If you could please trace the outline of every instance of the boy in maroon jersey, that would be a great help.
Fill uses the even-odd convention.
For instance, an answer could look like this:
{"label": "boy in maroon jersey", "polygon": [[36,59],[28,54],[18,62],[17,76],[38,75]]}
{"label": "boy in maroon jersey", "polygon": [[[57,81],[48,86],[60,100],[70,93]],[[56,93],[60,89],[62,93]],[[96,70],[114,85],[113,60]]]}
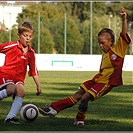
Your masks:
{"label": "boy in maroon jersey", "polygon": [[29,66],[29,70],[28,75],[33,77],[34,80],[37,87],[37,91],[36,95],[40,95],[42,92],[41,88],[40,87],[40,83],[38,75],[38,71],[36,67],[35,57],[35,53],[33,49],[30,47],[30,43],[34,34],[34,30],[30,22],[24,22],[20,24],[18,28],[18,36],[19,40],[15,42],[9,42],[0,45],[0,52],[5,54],[5,61],[3,66],[1,67],[0,68],[0,72],[8,75],[9,74],[11,75],[16,87],[14,100],[11,108],[5,120],[6,123],[14,122],[18,122],[18,119],[16,119],[16,116],[22,105],[23,100],[24,96],[24,82],[27,70],[27,66]]}
{"label": "boy in maroon jersey", "polygon": [[84,126],[85,117],[88,107],[88,101],[93,101],[97,99],[111,91],[113,87],[119,86],[123,84],[122,81],[122,68],[124,60],[124,56],[125,56],[128,45],[131,41],[127,33],[127,16],[126,12],[124,8],[122,8],[120,12],[120,14],[122,18],[122,30],[120,34],[120,36],[116,44],[114,44],[115,40],[113,31],[111,29],[105,28],[101,30],[98,34],[98,40],[100,48],[103,52],[102,57],[99,73],[94,76],[91,80],[86,81],[80,85],[80,90],[71,96],[67,98],[56,101],[51,103],[50,107],[40,108],[39,107],[39,112],[43,115],[50,116],[54,116],[60,112],[60,111],[73,106],[80,100],[80,103],[78,107],[78,110],[74,124],[76,126]]}

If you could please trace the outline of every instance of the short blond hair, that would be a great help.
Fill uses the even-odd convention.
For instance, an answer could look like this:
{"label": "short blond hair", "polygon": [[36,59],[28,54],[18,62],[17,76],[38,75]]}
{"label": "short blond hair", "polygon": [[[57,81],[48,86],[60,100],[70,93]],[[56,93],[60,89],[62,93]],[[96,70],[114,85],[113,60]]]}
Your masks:
{"label": "short blond hair", "polygon": [[29,21],[25,21],[19,25],[18,29],[18,33],[21,34],[24,32],[29,32],[33,34],[34,34],[34,29],[32,25]]}

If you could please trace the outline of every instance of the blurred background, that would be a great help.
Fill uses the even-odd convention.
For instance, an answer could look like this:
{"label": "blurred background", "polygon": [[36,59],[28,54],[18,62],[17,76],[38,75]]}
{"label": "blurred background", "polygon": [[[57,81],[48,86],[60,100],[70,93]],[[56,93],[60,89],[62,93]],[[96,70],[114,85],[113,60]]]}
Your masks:
{"label": "blurred background", "polygon": [[[110,2],[112,1],[104,2],[65,2],[33,1],[0,1],[0,43],[4,43],[8,41],[17,41],[17,28],[20,23],[26,20],[31,21],[35,29],[35,33],[32,42],[31,46],[37,54],[101,54],[98,43],[97,39],[97,35],[100,30],[105,27],[111,28],[114,31],[116,40],[118,39],[121,28],[121,18],[119,13],[121,8],[123,7],[126,9],[128,16],[128,32],[133,40],[133,2]],[[133,52],[133,43],[129,46],[127,54],[132,56]]]}

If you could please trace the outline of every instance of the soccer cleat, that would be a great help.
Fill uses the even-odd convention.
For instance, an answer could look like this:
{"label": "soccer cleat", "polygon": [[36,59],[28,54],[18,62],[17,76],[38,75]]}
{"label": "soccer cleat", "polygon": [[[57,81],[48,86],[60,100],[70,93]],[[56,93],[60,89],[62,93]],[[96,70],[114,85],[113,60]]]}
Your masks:
{"label": "soccer cleat", "polygon": [[20,124],[18,119],[14,117],[12,118],[7,118],[3,121],[6,123],[19,124]]}
{"label": "soccer cleat", "polygon": [[54,117],[57,113],[57,111],[51,107],[48,107],[44,108],[39,108],[40,115],[41,114],[45,116]]}
{"label": "soccer cleat", "polygon": [[84,127],[84,121],[80,121],[76,120],[75,121],[73,124],[74,126],[83,127]]}

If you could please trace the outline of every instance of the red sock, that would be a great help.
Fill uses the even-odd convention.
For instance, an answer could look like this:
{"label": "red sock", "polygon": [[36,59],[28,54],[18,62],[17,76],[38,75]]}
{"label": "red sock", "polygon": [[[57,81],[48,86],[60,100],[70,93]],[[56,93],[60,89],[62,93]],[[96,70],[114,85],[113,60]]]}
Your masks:
{"label": "red sock", "polygon": [[87,106],[83,106],[80,104],[78,108],[78,113],[77,111],[76,119],[79,121],[84,121],[85,119],[86,114],[88,106],[87,108]]}
{"label": "red sock", "polygon": [[70,97],[56,101],[57,102],[52,102],[51,105],[58,113],[62,110],[73,106],[77,103],[77,101],[74,97],[70,96]]}
{"label": "red sock", "polygon": [[78,108],[78,112],[76,116],[76,120],[80,121],[84,121],[85,120],[86,112],[87,111],[82,112],[84,111],[80,111]]}

